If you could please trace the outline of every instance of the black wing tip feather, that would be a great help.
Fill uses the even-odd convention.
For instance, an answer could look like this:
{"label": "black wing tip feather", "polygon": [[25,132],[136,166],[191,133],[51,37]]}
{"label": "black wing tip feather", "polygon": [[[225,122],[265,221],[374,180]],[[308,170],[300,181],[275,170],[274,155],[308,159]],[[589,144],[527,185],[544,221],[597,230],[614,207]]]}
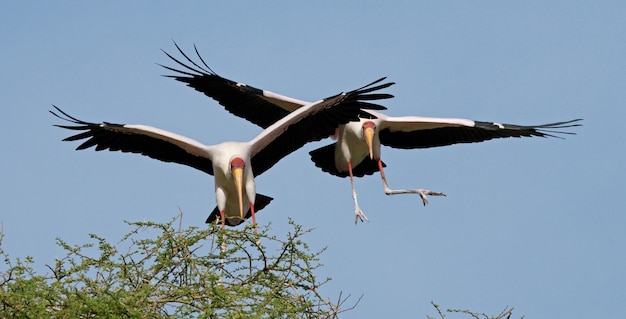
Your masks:
{"label": "black wing tip feather", "polygon": [[[376,91],[387,88],[393,85],[395,85],[395,82],[389,82],[374,86],[374,85],[383,81],[388,77],[382,77],[374,81],[355,90],[349,92],[349,94],[352,93],[362,95],[371,92]],[[394,97],[392,95],[388,94],[386,94],[392,97]]]}
{"label": "black wing tip feather", "polygon": [[582,121],[582,119],[575,119],[573,120],[565,121],[536,125],[527,125],[505,124],[496,123],[492,122],[474,121],[476,126],[494,133],[492,138],[503,137],[547,137],[564,139],[562,137],[555,134],[572,135],[576,135],[576,132],[571,132],[556,130],[554,129],[559,129],[577,127],[583,125],[577,122]]}
{"label": "black wing tip feather", "polygon": [[[79,131],[83,132],[64,138],[62,141],[76,141],[86,139],[88,140],[78,146],[75,150],[83,150],[99,144],[94,138],[97,134],[93,130],[102,125],[112,127],[114,126],[123,127],[125,124],[120,124],[105,122],[101,124],[88,122],[80,120],[70,115],[56,106],[52,105],[61,115],[60,115],[50,109],[49,112],[58,118],[65,121],[75,124],[76,125],[63,125],[53,124],[53,126],[65,129]],[[96,151],[102,150],[102,148],[97,147]]]}
{"label": "black wing tip feather", "polygon": [[383,84],[380,85],[374,88],[369,88],[372,86],[387,79],[387,77],[382,77],[378,79],[355,90],[353,91],[365,91],[366,94],[369,91],[375,90],[388,87],[395,84],[395,82],[390,82]]}
{"label": "black wing tip feather", "polygon": [[[53,104],[52,103],[52,107],[54,107],[61,115],[58,114],[52,110],[49,110],[50,113],[56,117],[62,120],[76,124],[86,125],[93,124],[91,123],[85,122],[74,117],[68,114],[55,105]],[[54,126],[71,129],[77,129],[77,127],[75,126],[68,126],[54,125]]]}
{"label": "black wing tip feather", "polygon": [[[56,117],[62,120],[72,123],[77,125],[53,125],[53,126],[66,129],[73,130],[84,131],[82,132],[65,138],[61,141],[75,141],[93,137],[93,133],[89,129],[98,124],[86,122],[78,119],[70,115],[53,104],[52,106],[62,115],[60,115],[50,109],[49,112]],[[91,139],[89,139],[77,147],[76,150],[82,150],[90,147],[95,145]]]}
{"label": "black wing tip feather", "polygon": [[348,99],[359,106],[360,109],[385,110],[387,109],[385,106],[378,104],[364,101],[374,101],[393,98],[394,95],[387,93],[378,93],[368,94],[368,93],[384,89],[389,87],[395,84],[395,82],[389,82],[378,85],[375,85],[385,80],[387,77],[382,77],[370,83],[355,90],[350,91],[345,93]]}
{"label": "black wing tip feather", "polygon": [[527,128],[544,129],[558,129],[563,128],[578,127],[583,125],[580,123],[576,123],[581,121],[584,120],[580,118],[578,119],[551,123],[538,125],[526,126]]}
{"label": "black wing tip feather", "polygon": [[[86,130],[96,126],[100,126],[101,124],[83,121],[76,118],[70,115],[56,106],[52,105],[61,115],[60,115],[50,109],[49,111],[51,114],[60,119],[71,123],[78,124],[74,126],[68,125],[58,125],[54,124],[54,126],[67,129],[78,130]],[[119,124],[108,122],[103,122],[104,125],[109,126],[116,126],[121,127],[125,124]]]}
{"label": "black wing tip feather", "polygon": [[576,132],[569,132],[557,130],[552,129],[559,129],[577,127],[583,126],[582,124],[577,122],[584,120],[580,118],[574,120],[558,122],[547,124],[536,126],[536,130],[543,133],[548,137],[554,137],[563,139],[563,137],[554,135],[552,134],[578,135]]}
{"label": "black wing tip feather", "polygon": [[[528,130],[532,132],[529,136],[549,137],[554,138],[564,139],[564,137],[555,134],[570,135],[577,135],[577,132],[572,132],[557,130],[559,129],[577,127],[582,126],[582,124],[577,122],[584,120],[579,118],[579,119],[551,123],[531,126],[525,126],[521,127],[521,130]],[[507,125],[505,123],[505,128]]]}
{"label": "black wing tip feather", "polygon": [[[188,70],[186,71],[166,66],[158,63],[156,64],[160,66],[171,71],[176,72],[183,75],[191,77],[197,77],[217,75],[217,73],[212,70],[204,60],[200,54],[198,50],[196,45],[194,43],[194,51],[202,65],[191,59],[180,47],[174,40],[172,40],[175,46],[178,51],[188,62],[188,64],[174,57],[173,55],[162,49],[160,50],[168,56],[168,57],[179,65]],[[188,82],[183,80],[188,78],[177,75],[164,75],[165,77],[169,77],[174,78],[180,81]]]}

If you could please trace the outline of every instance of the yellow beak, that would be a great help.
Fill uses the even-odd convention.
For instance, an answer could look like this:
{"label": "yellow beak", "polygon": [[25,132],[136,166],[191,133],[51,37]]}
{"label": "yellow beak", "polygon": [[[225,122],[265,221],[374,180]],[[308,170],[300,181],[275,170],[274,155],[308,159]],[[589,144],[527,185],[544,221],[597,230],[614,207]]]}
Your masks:
{"label": "yellow beak", "polygon": [[364,129],[365,140],[367,144],[369,151],[370,159],[373,159],[373,151],[372,144],[374,133],[374,129],[370,127]]}
{"label": "yellow beak", "polygon": [[243,209],[242,194],[242,186],[243,172],[243,168],[233,168],[232,173],[237,192],[239,202],[240,216],[241,219],[244,219]]}

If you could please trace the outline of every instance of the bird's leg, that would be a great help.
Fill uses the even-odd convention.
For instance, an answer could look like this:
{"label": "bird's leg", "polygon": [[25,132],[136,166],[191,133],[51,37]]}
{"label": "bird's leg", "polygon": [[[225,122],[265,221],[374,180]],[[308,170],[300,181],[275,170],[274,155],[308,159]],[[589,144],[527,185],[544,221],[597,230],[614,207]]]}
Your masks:
{"label": "bird's leg", "polygon": [[382,164],[382,160],[379,158],[377,161],[379,169],[379,170],[383,184],[384,190],[387,195],[391,195],[392,191],[388,185],[384,171],[383,165]]}
{"label": "bird's leg", "polygon": [[446,196],[444,193],[431,191],[432,190],[420,189],[398,190],[394,190],[390,189],[386,179],[381,159],[378,159],[378,165],[382,180],[384,189],[386,195],[407,194],[417,194],[421,197],[424,207],[428,202],[427,195],[436,196]]}
{"label": "bird's leg", "polygon": [[[256,218],[255,213],[254,204],[251,203],[250,206],[251,213],[251,217],[252,221],[255,226],[256,227]],[[256,229],[255,227],[255,231]]]}
{"label": "bird's leg", "polygon": [[352,166],[351,161],[348,161],[348,168],[352,191],[352,197],[354,201],[355,205],[355,225],[356,223],[357,225],[358,221],[364,222],[362,221],[370,221],[362,211],[359,206],[357,198],[357,194],[355,189],[353,175],[352,170]]}
{"label": "bird's leg", "polygon": [[[224,210],[222,210],[220,211],[220,215],[222,226],[222,230],[226,229],[225,228],[225,214]],[[223,252],[224,254],[226,250],[226,246],[224,238],[221,239],[223,239],[221,247],[222,254]],[[223,258],[222,260],[222,265],[223,263]]]}
{"label": "bird's leg", "polygon": [[[221,252],[223,255],[226,251],[225,234],[226,233],[222,232],[222,236]],[[220,217],[222,225],[222,231],[225,229],[225,214],[224,210],[220,210]],[[219,271],[219,281],[221,284],[221,279],[222,271],[224,267],[225,264],[223,256],[220,260],[222,266]]]}
{"label": "bird's leg", "polygon": [[225,214],[224,210],[221,210],[220,213],[220,217],[222,225],[222,229],[225,229]]}
{"label": "bird's leg", "polygon": [[[254,227],[254,231],[255,235],[258,235],[258,229],[256,221],[254,206],[255,205],[251,203],[250,206],[251,213],[251,217]],[[260,242],[260,240],[257,240],[257,244],[261,243]]]}
{"label": "bird's leg", "polygon": [[[251,216],[254,227],[254,231],[255,235],[258,235],[258,229],[256,221],[255,213],[254,204],[250,203]],[[260,245],[260,238],[258,238],[256,242],[257,245]]]}

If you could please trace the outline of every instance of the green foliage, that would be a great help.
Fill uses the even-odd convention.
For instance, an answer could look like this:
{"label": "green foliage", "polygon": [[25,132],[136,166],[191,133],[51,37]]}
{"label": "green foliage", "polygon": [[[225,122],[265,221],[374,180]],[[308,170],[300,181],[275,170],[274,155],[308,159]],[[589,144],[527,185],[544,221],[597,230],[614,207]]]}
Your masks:
{"label": "green foliage", "polygon": [[57,243],[67,254],[53,265],[47,265],[52,274],[40,275],[33,270],[33,260],[29,257],[12,261],[0,247],[6,270],[0,271],[0,312],[3,318],[170,318],[336,318],[346,300],[340,296],[335,304],[321,297],[318,289],[330,278],[319,281],[312,272],[320,266],[317,258],[321,252],[311,253],[308,246],[300,238],[310,231],[290,222],[293,228],[284,240],[268,234],[269,226],[255,233],[251,227],[237,230],[223,230],[219,227],[181,229],[180,216],[166,223],[140,222],[127,222],[133,229],[114,245],[96,235],[90,235],[91,242],[84,245],[71,245],[58,238]]}
{"label": "green foliage", "polygon": [[[2,232],[0,232],[0,255],[5,263],[0,262],[0,318],[322,318],[337,318],[338,314],[356,307],[343,308],[347,300],[340,294],[335,303],[321,297],[318,289],[331,279],[318,280],[313,272],[321,266],[318,257],[323,251],[312,253],[302,237],[310,232],[290,221],[293,229],[282,239],[268,235],[269,225],[257,234],[251,226],[235,230],[222,230],[217,224],[207,228],[192,227],[181,229],[182,214],[166,223],[140,222],[126,222],[133,229],[114,245],[92,233],[89,244],[71,245],[58,238],[57,243],[65,252],[65,256],[48,265],[49,273],[42,275],[35,272],[32,257],[12,260],[2,249]],[[465,310],[441,310],[437,304],[432,303],[441,319],[452,313],[476,319],[511,319],[513,308],[505,308],[497,317]]]}

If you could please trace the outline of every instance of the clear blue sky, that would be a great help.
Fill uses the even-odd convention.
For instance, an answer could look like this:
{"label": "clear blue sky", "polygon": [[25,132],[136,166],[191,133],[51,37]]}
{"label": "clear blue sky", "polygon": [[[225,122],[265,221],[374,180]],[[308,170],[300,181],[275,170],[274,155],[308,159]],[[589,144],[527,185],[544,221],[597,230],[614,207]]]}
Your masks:
{"label": "clear blue sky", "polygon": [[250,140],[261,129],[227,113],[213,101],[162,74],[170,74],[155,63],[173,65],[160,49],[174,52],[173,39],[189,52],[196,43],[206,62],[222,76],[304,100],[314,100],[358,87],[384,75],[398,84],[388,90],[397,97],[385,104],[390,115],[420,115],[530,124],[584,118],[584,126],[568,139],[512,139],[423,150],[382,149],[391,188],[421,187],[445,192],[449,197],[434,199],[424,208],[417,196],[384,196],[379,174],[357,180],[360,203],[371,222],[354,226],[349,181],[323,174],[309,161],[308,152],[331,141],[306,145],[257,179],[257,191],[276,198],[257,218],[261,224],[271,222],[275,236],[288,232],[287,217],[316,230],[306,238],[315,249],[328,246],[319,275],[334,277],[323,292],[334,299],[341,290],[354,298],[365,295],[357,309],[345,314],[344,318],[375,318],[392,313],[399,318],[421,318],[435,314],[429,302],[495,314],[508,305],[527,318],[614,318],[626,316],[626,216],[623,202],[626,177],[623,122],[626,116],[626,4],[622,1],[439,2],[359,2],[312,1],[297,4],[290,1],[205,4],[198,2],[69,2],[5,3],[0,11],[0,95],[2,111],[0,118],[0,219],[5,230],[4,249],[14,257],[33,256],[40,270],[63,253],[54,243],[56,236],[75,244],[87,242],[91,232],[115,241],[129,229],[123,220],[167,221],[183,209],[186,225],[201,225],[214,205],[213,178],[193,169],[129,154],[73,150],[78,144],[60,141],[70,133],[52,126],[61,122],[47,112],[52,103],[83,120],[153,125],[211,144],[229,140]]}

